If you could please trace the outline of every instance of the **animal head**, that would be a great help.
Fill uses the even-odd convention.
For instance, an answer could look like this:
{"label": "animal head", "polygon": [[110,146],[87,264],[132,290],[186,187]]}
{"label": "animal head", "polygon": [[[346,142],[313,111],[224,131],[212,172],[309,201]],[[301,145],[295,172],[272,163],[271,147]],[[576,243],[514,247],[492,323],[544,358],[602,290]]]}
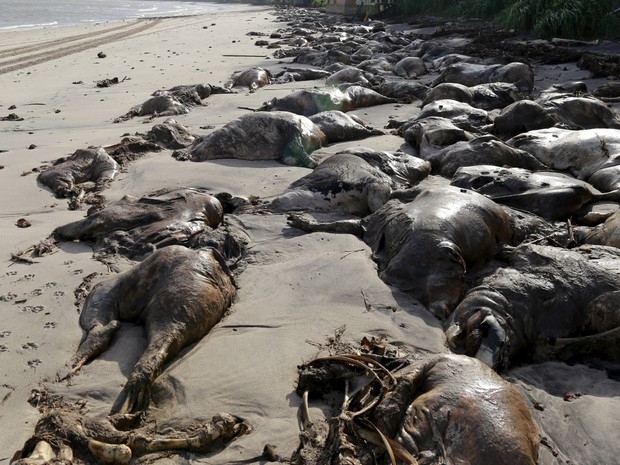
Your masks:
{"label": "animal head", "polygon": [[507,355],[509,343],[506,320],[500,315],[505,314],[503,310],[507,304],[505,298],[495,291],[484,289],[474,289],[467,295],[457,307],[446,325],[445,332],[448,344],[453,351],[475,357],[490,367],[496,370],[502,368],[508,364]]}
{"label": "animal head", "polygon": [[425,299],[429,308],[434,315],[443,320],[448,318],[460,298],[463,288],[464,278],[467,268],[460,248],[453,242],[445,240],[440,242],[430,257],[423,259],[416,267],[427,275],[426,282]]}

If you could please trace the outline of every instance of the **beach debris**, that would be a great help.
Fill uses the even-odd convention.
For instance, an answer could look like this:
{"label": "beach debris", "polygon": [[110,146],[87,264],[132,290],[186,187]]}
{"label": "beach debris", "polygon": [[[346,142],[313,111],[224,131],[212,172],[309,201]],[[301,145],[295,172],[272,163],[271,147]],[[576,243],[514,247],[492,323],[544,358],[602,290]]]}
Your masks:
{"label": "beach debris", "polygon": [[11,254],[11,260],[15,263],[25,263],[29,264],[40,263],[37,261],[33,260],[33,258],[40,257],[54,253],[57,251],[56,243],[53,238],[48,238],[35,245],[33,245],[23,250]]}
{"label": "beach debris", "polygon": [[119,81],[118,77],[115,77],[110,79],[108,78],[96,82],[96,86],[102,88],[111,86],[119,83]]}
{"label": "beach debris", "polygon": [[25,119],[15,114],[17,113],[11,113],[6,116],[0,118],[1,121],[22,121]]}
{"label": "beach debris", "polygon": [[[11,260],[12,262],[10,266],[16,263],[34,264],[39,262],[32,259],[34,248],[34,246],[29,247],[29,248],[19,251],[15,253],[11,253]],[[26,256],[29,254],[31,256]]]}
{"label": "beach debris", "polygon": [[98,51],[97,57],[102,59],[107,57],[107,56],[104,52],[100,51],[99,53]]}
{"label": "beach debris", "polygon": [[564,401],[569,402],[573,401],[577,399],[578,399],[584,395],[583,393],[576,391],[578,392],[569,392],[565,394],[564,393],[563,399]]}
{"label": "beach debris", "polygon": [[96,81],[96,86],[100,88],[110,87],[110,86],[118,84],[128,79],[126,76],[121,80],[120,81],[118,77],[111,78],[107,78],[102,80]]}
{"label": "beach debris", "polygon": [[16,225],[17,226],[21,228],[27,228],[31,226],[32,226],[31,222],[24,218],[21,218],[17,220]]}

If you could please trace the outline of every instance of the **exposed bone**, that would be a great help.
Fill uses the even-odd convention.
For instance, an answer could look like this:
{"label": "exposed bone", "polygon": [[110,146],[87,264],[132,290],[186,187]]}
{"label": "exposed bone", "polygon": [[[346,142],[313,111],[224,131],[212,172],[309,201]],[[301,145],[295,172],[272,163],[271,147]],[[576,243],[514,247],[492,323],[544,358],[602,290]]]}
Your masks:
{"label": "exposed bone", "polygon": [[52,448],[48,442],[42,440],[38,442],[33,451],[28,458],[15,461],[10,464],[12,465],[42,465],[52,460],[55,456]]}

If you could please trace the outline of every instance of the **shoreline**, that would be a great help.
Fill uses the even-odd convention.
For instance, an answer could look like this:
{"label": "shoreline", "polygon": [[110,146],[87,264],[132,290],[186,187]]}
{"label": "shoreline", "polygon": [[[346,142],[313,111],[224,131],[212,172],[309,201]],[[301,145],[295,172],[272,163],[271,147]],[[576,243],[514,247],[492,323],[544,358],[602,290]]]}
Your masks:
{"label": "shoreline", "polygon": [[[119,12],[118,17],[112,17],[104,15],[98,19],[85,18],[83,19],[67,19],[66,17],[56,16],[57,19],[50,18],[46,21],[32,22],[21,24],[13,24],[4,26],[0,26],[0,34],[7,32],[20,32],[24,31],[29,32],[39,29],[61,27],[77,27],[86,25],[115,23],[124,21],[141,20],[145,19],[178,18],[188,16],[196,16],[221,13],[250,11],[260,8],[269,8],[271,5],[258,2],[244,1],[234,2],[212,0],[206,1],[190,2],[194,4],[206,3],[212,5],[212,11],[202,10],[203,11],[176,12],[172,9],[166,10],[152,14],[140,13],[143,10],[136,10],[136,12],[127,11],[124,15]],[[177,3],[184,5],[183,0]],[[69,13],[62,10],[64,15]],[[55,15],[59,15],[58,10]]]}
{"label": "shoreline", "polygon": [[[274,50],[256,45],[257,37],[247,33],[260,32],[266,37],[287,25],[277,20],[278,9],[267,7],[254,10],[130,20],[112,24],[96,24],[6,32],[0,51],[0,73],[5,85],[0,94],[0,117],[15,112],[23,121],[0,121],[0,157],[2,260],[0,279],[0,307],[4,321],[0,331],[0,434],[4,445],[0,465],[5,465],[31,434],[40,415],[30,396],[60,396],[67,403],[83,406],[90,416],[105,417],[146,343],[142,328],[125,322],[109,348],[68,383],[60,381],[82,337],[75,292],[90,278],[98,282],[116,273],[94,258],[89,243],[63,242],[58,251],[29,264],[12,262],[9,256],[47,238],[55,227],[84,218],[88,206],[73,210],[36,181],[37,169],[84,147],[116,144],[125,136],[145,132],[164,119],[139,117],[116,124],[113,120],[149,98],[154,91],[178,85],[204,83],[221,86],[234,72],[258,66],[277,72],[292,64],[290,59],[273,58]],[[344,338],[351,342],[377,337],[415,348],[421,354],[449,352],[441,324],[425,308],[380,280],[369,247],[352,235],[303,234],[287,226],[286,214],[239,214],[233,218],[251,237],[247,268],[238,276],[239,294],[230,312],[204,339],[185,350],[169,364],[154,386],[154,400],[148,412],[163,426],[207,418],[222,410],[248,419],[254,430],[222,451],[190,462],[223,465],[258,456],[265,444],[275,444],[281,457],[288,457],[299,445],[297,366],[315,356],[318,348],[345,327]],[[109,204],[127,195],[138,197],[163,189],[185,187],[268,198],[283,192],[292,182],[307,174],[309,170],[272,161],[217,160],[203,163],[179,162],[166,150],[136,159],[102,192]],[[543,365],[523,367],[511,372],[539,423],[551,429],[540,432],[556,441],[566,441],[573,431],[565,418],[579,416],[584,427],[600,435],[609,456],[615,456],[613,420],[607,416],[619,403],[611,395],[618,393],[617,382],[602,378],[601,371],[551,362]],[[265,86],[252,94],[245,88],[234,94],[211,94],[204,105],[174,118],[194,133],[202,136],[276,97],[323,84],[313,80]],[[391,119],[407,119],[420,113],[419,102],[358,109],[350,112],[378,129]],[[389,133],[358,141],[333,144],[313,152],[319,159],[354,145],[389,151],[411,151],[402,138]],[[538,68],[535,82],[539,90],[559,80],[586,79],[589,74],[573,66],[557,65]],[[570,404],[560,394],[537,387],[542,372],[559,383],[570,376],[587,395]],[[99,89],[95,82],[117,77],[119,84]],[[22,68],[1,73],[10,66],[9,60],[22,60]],[[119,271],[128,270],[135,262],[118,259]],[[15,225],[21,217],[33,224],[24,230]],[[541,465],[552,465],[551,452],[547,450]],[[34,64],[28,63],[37,52],[44,60]],[[167,463],[186,463],[188,459],[162,459]],[[601,416],[610,422],[607,428],[598,427]],[[536,409],[536,402],[545,407],[545,413]],[[149,28],[137,28],[145,20]]]}

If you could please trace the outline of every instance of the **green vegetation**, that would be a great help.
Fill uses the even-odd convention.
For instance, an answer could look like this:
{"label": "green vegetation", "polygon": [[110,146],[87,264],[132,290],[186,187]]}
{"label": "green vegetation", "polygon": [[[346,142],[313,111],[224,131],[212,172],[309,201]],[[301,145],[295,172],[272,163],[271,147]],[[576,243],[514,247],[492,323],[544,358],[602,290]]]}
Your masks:
{"label": "green vegetation", "polygon": [[618,32],[618,19],[611,14],[615,1],[611,0],[519,0],[507,9],[505,19],[506,26],[521,30],[530,31],[539,36],[544,37],[556,36],[578,38],[606,37]]}
{"label": "green vegetation", "polygon": [[612,37],[620,31],[620,20],[611,13],[618,0],[459,0],[455,1],[445,0],[396,0],[401,14],[406,16],[426,14],[454,18],[480,18],[490,20],[496,20],[506,27],[525,32],[531,32],[539,37],[594,38]]}

